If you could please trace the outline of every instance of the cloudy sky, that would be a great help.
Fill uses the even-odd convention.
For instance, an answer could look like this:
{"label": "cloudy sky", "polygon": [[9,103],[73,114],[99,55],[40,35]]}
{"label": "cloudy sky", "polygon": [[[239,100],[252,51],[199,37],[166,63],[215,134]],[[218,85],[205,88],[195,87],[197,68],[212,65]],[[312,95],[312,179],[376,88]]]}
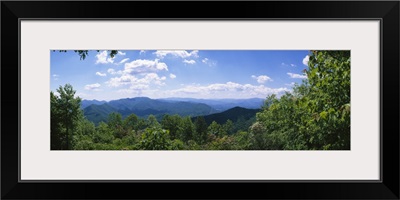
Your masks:
{"label": "cloudy sky", "polygon": [[51,51],[51,67],[50,71],[51,91],[55,92],[60,85],[71,84],[76,91],[77,95],[84,99],[111,100],[123,98],[143,97],[158,98],[176,97],[207,98],[264,98],[271,94],[282,94],[286,91],[290,91],[294,83],[300,83],[306,77],[302,72],[307,66],[309,51],[286,51],[256,50],[172,50],[121,50],[114,58],[110,58],[107,51],[90,51],[85,60],[81,60],[78,54],[72,51],[65,52]]}

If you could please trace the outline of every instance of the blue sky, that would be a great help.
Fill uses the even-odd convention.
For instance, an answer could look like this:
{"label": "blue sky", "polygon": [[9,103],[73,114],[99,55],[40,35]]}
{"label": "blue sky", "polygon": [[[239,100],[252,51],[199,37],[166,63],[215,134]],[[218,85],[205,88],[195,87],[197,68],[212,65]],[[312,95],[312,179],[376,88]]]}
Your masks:
{"label": "blue sky", "polygon": [[130,50],[122,50],[113,58],[109,58],[109,52],[103,51],[90,51],[85,60],[80,60],[79,55],[72,51],[65,52],[51,51],[50,69],[51,91],[55,92],[60,85],[71,84],[76,91],[76,95],[84,99],[111,100],[123,98],[143,97],[158,98],[177,97],[200,98],[210,98],[214,99],[229,98],[241,99],[246,98],[265,98],[271,94],[281,95],[286,91],[290,92],[294,83],[300,84],[306,77],[302,71],[307,68],[308,56],[309,51],[290,51],[282,50],[278,51],[264,50]]}

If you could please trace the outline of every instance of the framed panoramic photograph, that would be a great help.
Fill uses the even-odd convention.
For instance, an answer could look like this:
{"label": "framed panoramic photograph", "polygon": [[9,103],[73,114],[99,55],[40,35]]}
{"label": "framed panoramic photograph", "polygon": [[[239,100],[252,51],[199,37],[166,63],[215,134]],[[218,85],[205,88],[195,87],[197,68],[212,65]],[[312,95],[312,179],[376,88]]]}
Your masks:
{"label": "framed panoramic photograph", "polygon": [[[1,199],[165,199],[178,198],[182,199],[217,198],[232,199],[399,199],[399,1],[373,1],[339,2],[328,1],[188,2],[93,1],[89,2],[23,2],[1,1],[2,15],[2,61]],[[153,190],[168,191],[178,188],[186,192],[146,192],[150,186]],[[225,185],[231,192],[221,190]],[[194,8],[189,11],[179,8]]]}

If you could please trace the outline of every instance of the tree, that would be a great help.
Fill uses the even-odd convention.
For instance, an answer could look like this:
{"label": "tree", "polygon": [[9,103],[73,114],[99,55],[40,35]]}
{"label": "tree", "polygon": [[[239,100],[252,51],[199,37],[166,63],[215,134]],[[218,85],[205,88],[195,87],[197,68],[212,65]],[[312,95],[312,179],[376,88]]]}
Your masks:
{"label": "tree", "polygon": [[51,122],[50,127],[51,125],[51,149],[53,150],[57,150],[66,149],[66,134],[64,133],[61,121],[62,120],[59,108],[58,102],[58,98],[52,91],[50,94],[51,111],[51,115],[50,118]]}
{"label": "tree", "polygon": [[215,138],[217,139],[213,141],[208,144],[208,149],[211,150],[234,150],[235,147],[234,142],[235,142],[233,138],[228,136],[224,136],[220,138]]}
{"label": "tree", "polygon": [[112,112],[114,113],[110,113],[108,117],[108,127],[113,130],[115,138],[121,138],[126,135],[126,134],[122,126],[122,117],[120,113],[118,113]]}
{"label": "tree", "polygon": [[183,141],[182,141],[178,139],[175,139],[171,141],[171,146],[170,144],[169,150],[184,150],[185,147]]}
{"label": "tree", "polygon": [[[152,128],[147,128],[143,134],[141,140],[139,144],[139,149],[148,150],[168,150],[172,148],[173,146],[171,141],[169,137],[169,132],[168,130],[164,130],[159,127],[150,127]],[[180,146],[177,144],[180,142],[177,142],[176,146]]]}
{"label": "tree", "polygon": [[[84,60],[89,54],[89,50],[75,50],[73,51],[79,55],[81,60]],[[118,50],[110,50],[109,56],[112,58],[118,53]],[[58,50],[60,52],[67,52],[67,50]],[[98,52],[101,50],[95,50]],[[54,53],[56,50],[53,50]]]}
{"label": "tree", "polygon": [[95,132],[96,131],[95,128],[96,128],[93,122],[90,121],[84,118],[83,118],[79,120],[77,124],[77,129],[76,131],[77,135],[90,136],[92,136]]}
{"label": "tree", "polygon": [[236,133],[240,131],[248,131],[249,127],[256,121],[256,117],[254,116],[249,119],[246,120],[243,116],[240,116],[234,124],[233,123],[232,133]]}
{"label": "tree", "polygon": [[134,114],[130,114],[129,116],[124,119],[123,124],[124,129],[129,131],[129,130],[133,130],[138,131],[140,127],[138,126],[140,125],[139,122],[139,118]]}
{"label": "tree", "polygon": [[[50,97],[51,95],[51,117],[55,117],[52,121],[53,128],[51,128],[52,132],[54,129],[54,136],[58,136],[58,138],[53,138],[52,136],[52,141],[56,141],[54,147],[58,149],[72,149],[71,146],[70,141],[72,137],[71,135],[73,130],[76,126],[79,120],[83,115],[80,106],[81,99],[78,97],[74,97],[76,92],[70,84],[66,84],[64,87],[60,86],[57,90],[59,96],[55,95],[51,92]],[[62,131],[62,129],[66,129],[64,135],[60,134]]]}
{"label": "tree", "polygon": [[221,129],[221,125],[220,125],[215,121],[213,121],[208,127],[208,133],[209,133],[216,136],[220,136],[222,130]]}
{"label": "tree", "polygon": [[306,71],[308,77],[308,81],[310,85],[309,100],[309,107],[311,111],[313,122],[308,124],[307,128],[316,130],[314,134],[310,136],[310,145],[317,149],[350,149],[350,63],[350,51],[311,51],[309,61],[309,70]]}
{"label": "tree", "polygon": [[240,131],[234,135],[235,143],[236,147],[233,149],[240,150],[249,150],[251,149],[254,142],[254,137],[251,133],[243,131]]}
{"label": "tree", "polygon": [[251,132],[254,136],[254,142],[252,146],[253,149],[256,150],[262,150],[267,149],[267,139],[264,135],[264,134],[268,134],[266,131],[264,126],[263,125],[264,120],[263,122],[261,119],[259,121],[254,123],[250,128]]}
{"label": "tree", "polygon": [[91,138],[87,136],[84,136],[79,138],[74,146],[74,150],[95,150],[95,147],[93,142]]}
{"label": "tree", "polygon": [[207,142],[207,129],[208,127],[206,122],[203,116],[199,116],[201,117],[197,117],[194,124],[195,126],[195,138],[194,136],[195,141],[199,144],[203,144]]}
{"label": "tree", "polygon": [[223,124],[223,128],[227,135],[228,134],[233,134],[233,131],[234,125],[232,121],[228,119],[224,125]]}
{"label": "tree", "polygon": [[181,128],[182,123],[182,119],[179,115],[175,115],[171,116],[167,114],[165,115],[164,115],[162,120],[161,123],[163,129],[169,130],[170,136],[172,140],[178,137],[178,132],[182,127]]}
{"label": "tree", "polygon": [[72,137],[73,137],[73,147],[71,147],[75,150],[88,150],[93,148],[93,144],[92,140],[93,136],[96,132],[96,128],[93,122],[91,122],[84,118],[80,118],[76,126],[75,133]]}
{"label": "tree", "polygon": [[154,115],[149,115],[147,119],[147,123],[146,121],[147,127],[152,128],[160,128],[161,126]]}
{"label": "tree", "polygon": [[179,138],[185,142],[189,142],[188,141],[193,139],[194,135],[193,137],[195,131],[195,127],[190,117],[184,117],[181,122],[181,128],[178,130],[178,134]]}
{"label": "tree", "polygon": [[114,139],[114,135],[112,130],[110,130],[109,126],[105,123],[104,122],[100,122],[96,129],[96,132],[93,137],[93,142],[98,143],[111,144]]}
{"label": "tree", "polygon": [[297,132],[297,124],[301,124],[298,119],[302,116],[297,116],[296,112],[301,111],[297,108],[295,108],[294,99],[291,93],[287,93],[279,99],[276,98],[276,95],[272,95],[267,98],[266,102],[267,106],[264,106],[264,111],[257,114],[257,118],[259,123],[254,124],[251,128],[252,131],[255,136],[256,145],[260,148],[265,149],[279,150],[284,149],[292,149],[287,145],[297,139],[288,137],[299,132]]}

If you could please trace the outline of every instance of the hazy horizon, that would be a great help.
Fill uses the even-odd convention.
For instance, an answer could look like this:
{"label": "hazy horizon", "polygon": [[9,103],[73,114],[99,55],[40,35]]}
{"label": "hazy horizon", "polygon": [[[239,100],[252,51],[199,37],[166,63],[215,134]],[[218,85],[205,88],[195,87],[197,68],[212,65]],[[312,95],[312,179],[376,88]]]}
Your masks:
{"label": "hazy horizon", "polygon": [[252,98],[201,98],[183,97],[174,97],[156,98],[152,98],[144,96],[138,96],[134,97],[126,97],[115,99],[106,100],[92,99],[87,99],[81,98],[81,100],[92,101],[106,101],[106,102],[123,99],[127,99],[142,98],[147,98],[155,100],[170,99],[188,99],[205,100],[242,100],[259,99],[267,99],[265,98],[260,98],[256,97]]}

